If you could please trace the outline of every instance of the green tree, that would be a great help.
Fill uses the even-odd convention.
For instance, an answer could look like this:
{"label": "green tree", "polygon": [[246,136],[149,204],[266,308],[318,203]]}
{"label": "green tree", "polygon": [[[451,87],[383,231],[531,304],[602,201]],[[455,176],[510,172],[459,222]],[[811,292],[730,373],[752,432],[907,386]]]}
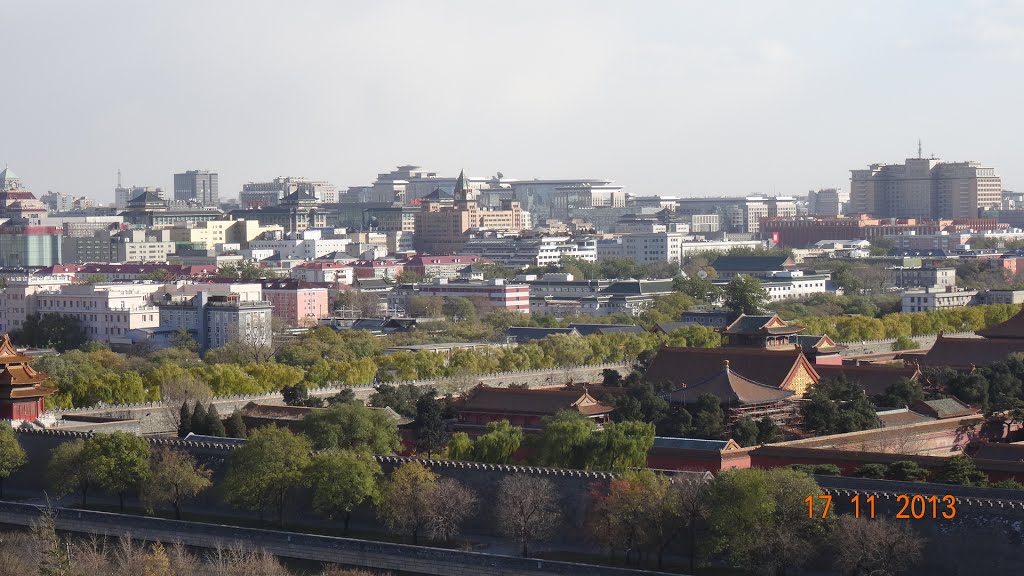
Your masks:
{"label": "green tree", "polygon": [[303,429],[317,450],[333,448],[367,450],[375,454],[389,454],[399,451],[401,445],[395,420],[382,410],[374,410],[354,402],[343,404],[337,404],[327,408],[309,413],[304,420]]}
{"label": "green tree", "polygon": [[768,470],[752,469],[723,471],[709,487],[707,500],[709,508],[707,515],[711,536],[709,549],[704,553],[722,554],[739,567],[777,574],[782,574],[805,563],[815,551],[814,544],[824,536],[823,523],[819,513],[809,520],[805,496],[820,494],[820,489],[811,477],[801,472],[782,468]]}
{"label": "green tree", "polygon": [[375,392],[369,397],[369,405],[376,407],[388,407],[405,416],[416,417],[416,404],[422,392],[421,389],[412,384],[390,385],[385,383],[375,387]]}
{"label": "green tree", "polygon": [[725,415],[722,409],[718,398],[712,394],[707,393],[699,395],[693,413],[693,435],[698,438],[713,439],[722,439],[725,435]]}
{"label": "green tree", "polygon": [[378,502],[380,497],[378,481],[382,474],[381,468],[371,453],[352,450],[331,449],[316,454],[305,472],[305,483],[313,490],[313,507],[316,512],[330,519],[341,517],[344,523],[344,531],[347,536],[352,510],[365,501]]}
{"label": "green tree", "polygon": [[488,422],[485,434],[477,437],[474,443],[473,454],[473,459],[479,462],[503,464],[509,463],[522,442],[523,433],[521,428],[511,426],[508,421]]}
{"label": "green tree", "polygon": [[434,454],[442,451],[450,438],[444,420],[444,400],[436,398],[436,392],[432,389],[417,399],[416,410],[416,416],[413,428],[416,440],[416,447],[418,451],[426,454],[430,458]]}
{"label": "green tree", "polygon": [[19,442],[9,422],[5,421],[0,421],[0,499],[4,498],[4,481],[26,464],[28,460],[26,453]]}
{"label": "green tree", "polygon": [[247,429],[245,423],[239,410],[236,408],[225,423],[225,434],[231,438],[247,438]]}
{"label": "green tree", "polygon": [[709,279],[695,275],[686,277],[676,277],[673,282],[673,289],[687,295],[699,302],[710,304],[717,302],[722,294],[722,290]]}
{"label": "green tree", "polygon": [[98,434],[86,440],[83,455],[85,465],[89,470],[99,488],[118,495],[120,511],[124,512],[124,499],[128,492],[139,489],[149,475],[150,448],[146,440],[133,434],[122,432],[114,432],[110,434]]}
{"label": "green tree", "polygon": [[898,407],[909,406],[924,399],[924,393],[921,385],[907,378],[901,378],[886,389],[885,394],[876,399],[879,406],[892,407]]}
{"label": "green tree", "polygon": [[141,498],[149,507],[171,505],[176,519],[182,519],[181,505],[185,502],[193,499],[212,485],[211,479],[212,471],[203,466],[198,465],[193,457],[184,451],[162,448],[158,448],[153,455],[150,472],[142,484]]}
{"label": "green tree", "polygon": [[278,524],[283,527],[288,491],[301,483],[305,469],[309,465],[312,446],[308,439],[285,428],[270,426],[254,430],[245,444],[233,451],[230,460],[230,465],[222,486],[225,501],[234,507],[258,512],[261,520],[268,509],[276,513]]}
{"label": "green tree", "polygon": [[972,486],[985,486],[988,482],[988,477],[986,473],[977,469],[972,459],[964,454],[958,454],[946,460],[942,467],[936,476],[934,481],[939,483]]}
{"label": "green tree", "polygon": [[922,348],[920,344],[909,337],[901,335],[893,343],[890,349],[894,351],[915,350]]}
{"label": "green tree", "polygon": [[403,464],[393,471],[384,486],[378,512],[381,519],[391,530],[410,534],[413,545],[418,544],[418,536],[430,519],[430,510],[433,505],[438,480],[437,475],[418,462],[412,461]]}
{"label": "green tree", "polygon": [[464,432],[455,432],[452,436],[448,444],[448,457],[452,460],[460,461],[461,460],[471,460],[473,456],[473,440]]}
{"label": "green tree", "polygon": [[888,465],[886,471],[886,478],[892,480],[917,482],[926,480],[928,476],[928,471],[920,466],[917,462],[911,461],[897,461]]}
{"label": "green tree", "polygon": [[740,274],[731,280],[724,289],[724,296],[725,306],[737,313],[741,313],[750,315],[763,313],[767,308],[769,296],[767,291],[758,279]]}
{"label": "green tree", "polygon": [[832,379],[822,379],[807,395],[808,401],[801,406],[805,429],[820,434],[831,434],[852,432],[877,427],[879,423],[876,411],[861,386],[842,377]]}
{"label": "green tree", "polygon": [[445,299],[442,309],[444,314],[450,321],[459,322],[470,322],[476,320],[476,311],[475,307],[470,299],[462,297],[450,297]]}
{"label": "green tree", "polygon": [[218,276],[225,278],[236,278],[242,280],[251,280],[271,278],[275,276],[273,271],[262,267],[255,263],[246,261],[236,264],[226,264],[220,267],[218,271]]}
{"label": "green tree", "polygon": [[55,313],[33,313],[27,315],[21,326],[10,333],[11,341],[20,345],[43,348],[53,348],[60,352],[78,348],[89,342],[80,319],[74,316]]}
{"label": "green tree", "polygon": [[47,484],[55,495],[60,497],[73,492],[81,493],[81,506],[86,506],[88,492],[95,482],[94,477],[94,471],[89,467],[85,457],[85,440],[77,439],[62,443],[52,450],[46,473]]}
{"label": "green tree", "polygon": [[646,467],[647,455],[653,445],[655,433],[655,425],[647,422],[628,421],[605,424],[601,430],[592,436],[592,446],[589,465],[592,469],[622,472],[630,469]]}
{"label": "green tree", "polygon": [[195,404],[190,421],[190,428],[192,433],[198,435],[208,435],[209,433],[208,426],[209,422],[206,414],[206,410],[201,403],[197,401]]}
{"label": "green tree", "polygon": [[578,469],[584,469],[589,460],[592,447],[592,438],[595,428],[594,423],[577,411],[566,410],[558,413],[547,420],[541,433],[537,438],[535,456],[539,464],[545,466]]}
{"label": "green tree", "polygon": [[782,439],[782,432],[775,422],[766,416],[757,421],[758,434],[757,435],[757,442],[760,444],[767,444],[777,442]]}
{"label": "green tree", "polygon": [[885,479],[888,474],[888,465],[877,463],[868,463],[859,467],[853,472],[853,476],[866,478],[879,479]]}
{"label": "green tree", "polygon": [[191,422],[192,418],[192,411],[190,408],[187,399],[182,404],[179,411],[178,434],[179,437],[183,438],[189,434],[192,430],[192,426]]}
{"label": "green tree", "polygon": [[226,433],[225,427],[223,422],[215,405],[211,402],[206,412],[206,433],[211,436],[220,437],[225,437]]}
{"label": "green tree", "polygon": [[735,422],[732,429],[731,438],[744,447],[757,445],[758,439],[758,426],[752,418],[748,416],[744,416]]}

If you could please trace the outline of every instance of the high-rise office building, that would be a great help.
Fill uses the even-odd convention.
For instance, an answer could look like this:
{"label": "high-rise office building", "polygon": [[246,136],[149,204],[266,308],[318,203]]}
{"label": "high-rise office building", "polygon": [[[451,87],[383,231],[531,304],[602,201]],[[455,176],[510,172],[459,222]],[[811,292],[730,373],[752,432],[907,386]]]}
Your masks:
{"label": "high-rise office building", "polygon": [[218,176],[217,172],[191,170],[174,175],[174,200],[186,202],[190,201],[198,203],[204,206],[217,206],[219,202],[218,187]]}
{"label": "high-rise office building", "polygon": [[909,158],[901,165],[874,164],[865,169],[851,171],[850,207],[852,213],[870,214],[883,218],[978,218],[979,211],[991,208],[998,209],[1001,202],[1001,180],[994,169],[975,162],[943,162],[937,158]]}

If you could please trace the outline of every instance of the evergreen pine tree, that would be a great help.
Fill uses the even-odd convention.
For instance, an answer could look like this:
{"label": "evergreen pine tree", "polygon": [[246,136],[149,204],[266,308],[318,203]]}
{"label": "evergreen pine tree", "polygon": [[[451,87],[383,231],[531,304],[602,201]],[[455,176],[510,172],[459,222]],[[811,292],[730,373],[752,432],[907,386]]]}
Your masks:
{"label": "evergreen pine tree", "polygon": [[235,438],[247,438],[247,431],[246,426],[240,412],[236,409],[231,415],[225,423],[225,430],[228,437]]}
{"label": "evergreen pine tree", "polygon": [[206,434],[211,436],[224,437],[226,434],[225,428],[215,405],[211,402],[207,410],[206,417]]}
{"label": "evergreen pine tree", "polygon": [[189,434],[192,430],[192,412],[186,399],[183,403],[180,409],[178,431],[178,436],[183,438]]}
{"label": "evergreen pine tree", "polygon": [[197,435],[207,435],[208,433],[207,418],[206,411],[200,402],[197,401],[194,408],[194,411],[191,417],[191,432]]}

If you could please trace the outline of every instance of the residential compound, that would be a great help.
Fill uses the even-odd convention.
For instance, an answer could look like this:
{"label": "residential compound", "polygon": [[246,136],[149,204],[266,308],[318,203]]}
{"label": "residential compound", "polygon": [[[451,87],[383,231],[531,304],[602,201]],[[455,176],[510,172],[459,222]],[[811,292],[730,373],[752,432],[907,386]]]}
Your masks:
{"label": "residential compound", "polygon": [[917,157],[906,160],[904,164],[871,164],[868,169],[851,170],[850,207],[852,212],[884,218],[962,219],[977,218],[985,210],[1000,208],[1002,184],[994,169],[975,162],[944,162],[938,159]]}
{"label": "residential compound", "polygon": [[517,283],[507,283],[501,279],[494,279],[485,281],[451,280],[444,278],[436,278],[429,282],[397,285],[388,296],[388,308],[403,310],[408,307],[409,298],[425,296],[443,298],[467,298],[474,301],[484,308],[490,307],[499,310],[506,310],[529,314],[531,309],[530,304],[531,291],[528,285]]}
{"label": "residential compound", "polygon": [[211,295],[207,292],[199,292],[195,296],[169,299],[159,304],[159,327],[167,329],[183,329],[192,334],[202,353],[234,342],[248,349],[264,349],[272,344],[272,303],[261,300],[246,300],[235,294],[224,296]]}
{"label": "residential compound", "polygon": [[597,261],[597,241],[595,237],[546,236],[537,238],[483,238],[466,241],[460,254],[474,256],[512,268],[520,268],[532,266],[558,265],[564,256],[592,262]]}

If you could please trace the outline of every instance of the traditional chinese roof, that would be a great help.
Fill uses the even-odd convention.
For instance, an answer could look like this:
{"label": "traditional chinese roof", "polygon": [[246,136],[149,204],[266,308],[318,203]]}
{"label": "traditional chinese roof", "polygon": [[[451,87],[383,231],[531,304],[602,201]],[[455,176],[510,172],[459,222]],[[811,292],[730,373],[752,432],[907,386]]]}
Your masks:
{"label": "traditional chinese roof", "polygon": [[739,314],[741,315],[723,330],[723,334],[751,335],[762,334],[770,335],[791,334],[795,334],[803,330],[803,327],[789,325],[776,314],[766,315],[753,315]]}
{"label": "traditional chinese roof", "polygon": [[977,331],[977,334],[986,338],[1019,339],[1024,340],[1024,309],[1023,309],[1005,322]]}
{"label": "traditional chinese roof", "polygon": [[660,437],[656,436],[654,440],[653,448],[723,451],[736,450],[742,448],[733,440],[717,440],[686,438],[666,437]]}
{"label": "traditional chinese roof", "polygon": [[0,399],[24,399],[48,396],[56,392],[58,388],[44,384],[49,379],[46,374],[34,370],[30,365],[31,358],[20,353],[16,350],[10,340],[9,335],[5,334],[0,342]]}
{"label": "traditional chinese roof", "polygon": [[977,414],[978,410],[967,405],[952,397],[931,400],[927,400],[919,401],[910,407],[917,412],[929,415],[939,419],[956,418]]}
{"label": "traditional chinese roof", "polygon": [[790,337],[790,342],[798,346],[807,354],[811,353],[824,354],[836,353],[847,348],[847,346],[837,344],[828,335],[794,335]]}
{"label": "traditional chinese roof", "polygon": [[498,388],[483,386],[478,386],[464,399],[460,402],[459,409],[466,412],[481,412],[497,414],[520,414],[550,416],[566,410],[574,410],[586,416],[591,416],[611,413],[615,408],[595,399],[587,391],[570,390]]}
{"label": "traditional chinese roof", "polygon": [[877,396],[885,394],[888,388],[903,378],[917,381],[921,375],[920,371],[915,367],[911,367],[880,365],[836,365],[816,364],[815,369],[822,379],[827,378],[835,379],[843,377],[862,386],[868,396]]}
{"label": "traditional chinese roof", "polygon": [[882,427],[888,427],[901,426],[932,421],[936,418],[919,413],[904,407],[896,409],[878,411],[877,416]]}
{"label": "traditional chinese roof", "polygon": [[579,324],[573,323],[568,326],[574,329],[582,336],[586,336],[594,334],[626,333],[635,334],[641,334],[646,332],[642,327],[635,325],[592,324]]}
{"label": "traditional chinese roof", "polygon": [[785,269],[794,265],[792,259],[784,255],[779,256],[720,256],[710,265],[717,271],[733,271],[737,272],[754,271],[776,271]]}
{"label": "traditional chinese roof", "polygon": [[932,347],[924,357],[922,362],[931,366],[945,366],[968,369],[1006,360],[1011,354],[1024,352],[1024,338],[1008,338],[987,336],[983,338],[949,338],[940,334]]}
{"label": "traditional chinese roof", "polygon": [[763,384],[741,375],[731,370],[729,360],[725,360],[722,366],[717,372],[698,382],[669,392],[667,396],[671,401],[687,404],[695,403],[701,394],[711,394],[715,396],[724,404],[759,404],[777,402],[793,396],[794,392],[776,387]]}
{"label": "traditional chinese roof", "polygon": [[523,343],[553,335],[562,334],[573,336],[580,336],[579,332],[573,328],[553,328],[531,327],[511,327],[507,329],[505,334],[507,338],[513,338],[516,342]]}
{"label": "traditional chinese roof", "polygon": [[454,195],[439,187],[423,197],[422,200],[432,202],[450,202],[454,200]]}
{"label": "traditional chinese roof", "polygon": [[804,368],[815,384],[819,378],[817,372],[800,350],[795,347],[777,350],[737,347],[715,348],[661,347],[646,373],[645,379],[655,385],[666,386],[672,389],[681,388],[683,384],[693,385],[705,381],[721,372],[724,360],[729,360],[730,370],[749,380],[772,387],[783,388],[788,384],[792,376]]}

